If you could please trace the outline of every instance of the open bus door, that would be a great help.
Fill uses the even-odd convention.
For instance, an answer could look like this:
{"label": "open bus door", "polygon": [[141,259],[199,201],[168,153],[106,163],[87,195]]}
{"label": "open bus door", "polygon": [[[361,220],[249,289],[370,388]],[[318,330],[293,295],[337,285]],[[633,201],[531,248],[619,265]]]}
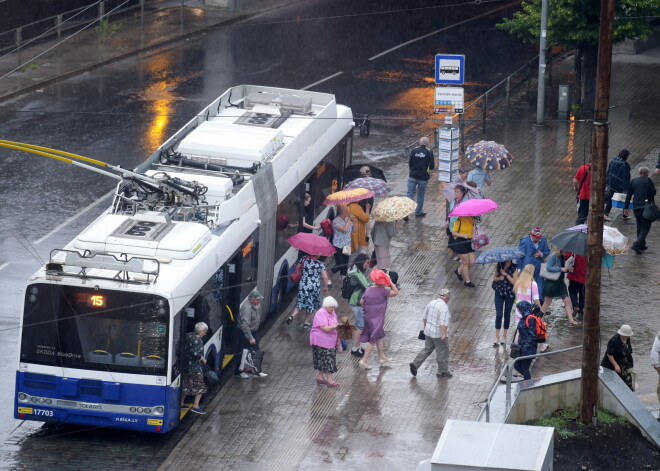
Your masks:
{"label": "open bus door", "polygon": [[223,315],[223,340],[222,344],[223,356],[222,368],[224,369],[237,352],[238,345],[237,332],[237,325],[240,308],[241,300],[242,260],[243,262],[242,253],[240,249],[227,264],[223,265],[222,278],[223,287],[220,291],[222,297]]}

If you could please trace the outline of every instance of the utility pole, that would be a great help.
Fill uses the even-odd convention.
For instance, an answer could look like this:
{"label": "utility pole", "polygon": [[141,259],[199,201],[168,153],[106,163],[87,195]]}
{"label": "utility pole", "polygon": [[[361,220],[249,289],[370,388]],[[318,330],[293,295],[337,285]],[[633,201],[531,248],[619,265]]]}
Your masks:
{"label": "utility pole", "polygon": [[585,308],[583,338],[583,350],[581,380],[580,421],[586,424],[595,423],[598,400],[598,381],[600,330],[599,326],[601,291],[601,268],[604,213],[604,193],[607,159],[609,125],[608,121],[613,35],[613,22],[615,10],[615,0],[601,0],[601,8],[594,120],[592,144],[590,204],[588,218],[588,269],[586,283]]}
{"label": "utility pole", "polygon": [[548,0],[542,0],[541,17],[540,43],[539,46],[539,64],[538,81],[537,104],[537,114],[536,125],[540,126],[544,125],[545,95],[546,50],[547,30],[547,20]]}

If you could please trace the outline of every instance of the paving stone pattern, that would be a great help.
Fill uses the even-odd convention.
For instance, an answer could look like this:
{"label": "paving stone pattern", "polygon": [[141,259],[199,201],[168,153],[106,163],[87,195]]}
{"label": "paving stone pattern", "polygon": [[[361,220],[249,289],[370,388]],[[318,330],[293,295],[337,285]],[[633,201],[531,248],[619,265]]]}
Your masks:
{"label": "paving stone pattern", "polygon": [[[307,330],[280,321],[262,340],[268,378],[230,381],[193,426],[159,469],[293,470],[310,469],[318,464],[331,471],[364,464],[382,469],[413,469],[419,461],[431,455],[446,419],[475,420],[485,397],[509,355],[503,347],[493,349],[494,308],[491,284],[492,266],[476,266],[472,278],[477,288],[465,288],[452,273],[457,264],[447,250],[444,229],[445,206],[438,182],[430,182],[424,207],[427,217],[400,224],[392,247],[393,267],[400,274],[400,295],[390,300],[386,323],[385,352],[397,362],[387,367],[378,366],[375,353],[371,361],[373,369],[367,372],[358,368],[358,359],[345,352],[338,355],[337,389],[316,385]],[[575,199],[571,183],[575,171],[589,152],[591,126],[587,123],[553,122],[542,128],[533,128],[529,121],[511,121],[489,131],[487,138],[504,143],[516,158],[513,168],[493,175],[493,185],[486,191],[501,207],[483,218],[492,246],[513,245],[533,227],[539,224],[548,237],[575,224]],[[659,302],[657,265],[660,248],[660,230],[654,226],[648,239],[649,250],[642,256],[632,254],[616,257],[614,268],[603,271],[601,318],[602,349],[621,323],[633,325],[636,364],[642,384],[638,396],[658,408],[654,397],[656,375],[647,362],[654,333],[660,328],[658,314],[651,307]],[[407,367],[422,344],[417,338],[424,306],[444,287],[451,288],[450,367],[454,378],[436,378],[437,366],[433,355],[420,367],[417,378],[412,378]],[[658,119],[636,121],[630,111],[611,112],[610,156],[623,147],[631,149],[633,167],[642,162],[652,168],[659,151],[657,131]],[[581,344],[582,328],[568,328],[560,302],[554,301],[549,343],[554,349]],[[580,367],[581,355],[578,351],[536,361],[532,374],[539,376]],[[397,194],[405,194],[406,158],[396,157],[382,162]],[[615,86],[633,79],[637,71],[615,64],[613,75],[613,101],[626,93]],[[623,222],[616,209],[614,225],[630,238],[635,236],[634,222]],[[371,133],[386,144],[400,145],[402,136],[380,136],[377,128]],[[356,140],[356,155],[371,142]],[[339,277],[334,277],[334,296],[339,300]],[[341,299],[339,313],[351,312]]]}

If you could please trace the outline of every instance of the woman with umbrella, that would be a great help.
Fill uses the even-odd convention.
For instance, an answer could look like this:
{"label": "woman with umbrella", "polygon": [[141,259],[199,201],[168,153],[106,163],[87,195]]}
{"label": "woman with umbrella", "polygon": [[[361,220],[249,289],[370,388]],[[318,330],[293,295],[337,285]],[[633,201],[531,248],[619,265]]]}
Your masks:
{"label": "woman with umbrella", "polygon": [[460,267],[454,271],[460,281],[464,281],[464,286],[473,288],[476,286],[470,280],[469,268],[474,265],[476,257],[474,249],[472,247],[472,237],[474,230],[474,218],[471,216],[461,216],[453,226],[451,235],[454,239],[453,247],[455,252],[459,257],[460,263]]}
{"label": "woman with umbrella", "polygon": [[298,288],[298,298],[295,309],[291,315],[287,317],[286,323],[290,324],[300,311],[306,311],[303,327],[310,328],[311,313],[320,308],[320,296],[321,280],[323,280],[324,290],[327,293],[329,284],[328,276],[325,270],[325,264],[319,260],[321,255],[332,255],[335,249],[326,238],[313,234],[299,233],[286,240],[294,247],[311,255],[303,256],[299,262],[302,266],[302,274]]}
{"label": "woman with umbrella", "polygon": [[[449,200],[448,214],[459,204],[469,199],[468,194],[468,187],[459,184],[454,187],[453,194],[453,199]],[[454,252],[455,252],[454,244],[456,242],[453,237],[452,232],[452,228],[458,219],[458,217],[451,217],[447,216],[447,226],[446,230],[448,237],[448,248]],[[461,280],[458,269],[454,271]]]}
{"label": "woman with umbrella", "polygon": [[387,271],[391,266],[391,258],[389,249],[391,240],[394,234],[396,222],[375,221],[371,232],[378,268]]}
{"label": "woman with umbrella", "polygon": [[351,255],[348,264],[349,266],[358,254],[365,250],[368,245],[369,222],[372,199],[371,197],[370,199],[357,202],[353,202],[348,205],[348,209],[356,229],[351,234]]}
{"label": "woman with umbrella", "polygon": [[360,337],[361,342],[368,342],[363,357],[359,362],[360,367],[368,370],[372,368],[368,363],[369,358],[375,347],[378,351],[379,362],[382,366],[391,361],[384,353],[383,340],[385,336],[384,325],[388,299],[397,295],[398,291],[397,287],[391,281],[388,275],[380,269],[374,269],[370,274],[370,278],[376,285],[369,287],[364,291],[360,302],[364,310],[364,329]]}
{"label": "woman with umbrella", "polygon": [[571,301],[564,281],[565,273],[573,272],[572,261],[565,260],[563,251],[558,249],[548,258],[547,267],[547,271],[551,273],[561,273],[557,280],[546,279],[542,290],[542,294],[544,301],[541,308],[542,312],[546,313],[552,302],[555,298],[563,300],[568,321],[568,326],[573,327],[581,324],[574,319]]}
{"label": "woman with umbrella", "polygon": [[[518,276],[517,266],[510,259],[502,262],[498,262],[495,271],[493,278],[492,287],[495,291],[494,299],[496,312],[495,327],[495,341],[492,346],[504,345],[510,323],[510,315],[513,307],[515,296],[513,288]],[[502,327],[502,319],[504,319],[504,329],[502,337],[500,337],[500,331]]]}
{"label": "woman with umbrella", "polygon": [[351,245],[351,237],[353,226],[353,221],[346,205],[339,205],[337,214],[332,223],[333,230],[332,243],[336,250],[334,254],[335,262],[335,266],[330,270],[334,273],[339,272],[342,280],[343,280],[347,273],[348,266],[349,254],[344,253],[344,248]]}

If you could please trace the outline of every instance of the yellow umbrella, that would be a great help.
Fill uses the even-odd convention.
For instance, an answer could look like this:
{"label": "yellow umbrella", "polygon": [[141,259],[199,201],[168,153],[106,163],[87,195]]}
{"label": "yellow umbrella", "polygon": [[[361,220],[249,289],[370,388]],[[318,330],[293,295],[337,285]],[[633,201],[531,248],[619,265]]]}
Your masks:
{"label": "yellow umbrella", "polygon": [[417,203],[408,197],[395,196],[383,200],[377,204],[371,214],[376,221],[391,222],[399,220],[411,214],[415,210]]}
{"label": "yellow umbrella", "polygon": [[340,205],[355,202],[374,197],[376,195],[371,191],[364,188],[353,188],[351,189],[346,189],[330,194],[322,203],[326,205]]}

